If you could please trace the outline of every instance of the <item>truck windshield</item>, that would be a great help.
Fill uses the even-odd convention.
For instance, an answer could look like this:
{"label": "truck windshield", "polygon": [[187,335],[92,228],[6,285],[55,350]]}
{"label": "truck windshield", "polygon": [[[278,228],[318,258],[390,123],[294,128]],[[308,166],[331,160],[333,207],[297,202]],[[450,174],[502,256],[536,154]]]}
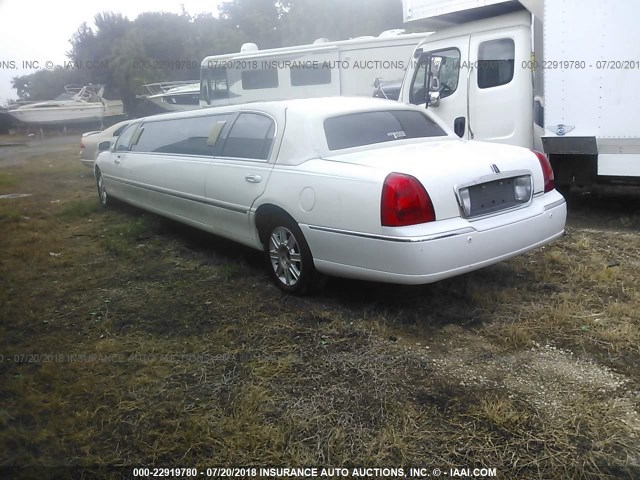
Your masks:
{"label": "truck windshield", "polygon": [[201,83],[200,100],[204,101],[207,105],[211,105],[215,100],[228,98],[229,94],[227,82],[227,69],[220,67],[209,67],[204,64],[201,68]]}
{"label": "truck windshield", "polygon": [[410,91],[410,103],[415,104],[420,104],[425,103],[425,76],[427,73],[427,67],[431,61],[431,75],[438,78],[440,86],[439,92],[440,98],[444,98],[453,94],[456,90],[458,86],[460,63],[460,51],[456,48],[441,50],[425,53],[420,57],[417,69],[412,80]]}
{"label": "truck windshield", "polygon": [[447,135],[445,131],[429,117],[421,112],[406,110],[388,110],[350,114],[329,118],[324,121],[324,128],[329,150],[336,150],[413,138],[443,136]]}

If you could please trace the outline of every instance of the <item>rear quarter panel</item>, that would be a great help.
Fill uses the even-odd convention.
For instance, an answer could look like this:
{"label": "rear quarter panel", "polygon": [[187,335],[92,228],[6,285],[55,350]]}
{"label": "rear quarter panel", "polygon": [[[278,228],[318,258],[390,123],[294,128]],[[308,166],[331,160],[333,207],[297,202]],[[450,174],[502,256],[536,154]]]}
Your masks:
{"label": "rear quarter panel", "polygon": [[319,159],[313,159],[296,166],[275,165],[265,191],[255,207],[265,204],[271,204],[281,207],[299,223],[354,231],[373,232],[380,232],[380,196],[385,174],[380,170],[364,166]]}

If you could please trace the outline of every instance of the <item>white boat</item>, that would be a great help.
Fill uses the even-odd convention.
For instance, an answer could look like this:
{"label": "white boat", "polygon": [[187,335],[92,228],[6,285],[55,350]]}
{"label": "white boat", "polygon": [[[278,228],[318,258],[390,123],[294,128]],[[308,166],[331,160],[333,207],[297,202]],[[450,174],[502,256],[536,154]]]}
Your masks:
{"label": "white boat", "polygon": [[88,85],[83,87],[67,86],[64,93],[52,100],[27,104],[11,110],[8,113],[20,122],[35,124],[68,124],[101,121],[106,117],[114,116],[123,114],[123,104],[121,100],[107,100],[102,97],[104,90],[104,85]]}
{"label": "white boat", "polygon": [[181,111],[194,109],[199,107],[199,103],[200,87],[199,82],[189,81],[176,81],[172,82],[162,82],[142,85],[146,90],[147,94],[141,96],[164,111]]}

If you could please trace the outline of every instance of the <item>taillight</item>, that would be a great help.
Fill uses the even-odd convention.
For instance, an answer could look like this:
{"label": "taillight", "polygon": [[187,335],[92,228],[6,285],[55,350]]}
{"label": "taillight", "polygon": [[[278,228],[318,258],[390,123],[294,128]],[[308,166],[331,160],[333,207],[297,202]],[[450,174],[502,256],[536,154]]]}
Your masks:
{"label": "taillight", "polygon": [[554,175],[553,170],[547,156],[543,153],[536,151],[532,151],[537,157],[540,163],[543,172],[544,184],[544,193],[551,191],[555,188],[554,179]]}
{"label": "taillight", "polygon": [[435,221],[435,213],[430,197],[421,183],[413,176],[397,173],[391,173],[386,178],[383,185],[381,199],[381,225],[386,226],[404,226]]}
{"label": "taillight", "polygon": [[81,140],[80,144],[80,148],[85,148],[85,146],[82,140]]}

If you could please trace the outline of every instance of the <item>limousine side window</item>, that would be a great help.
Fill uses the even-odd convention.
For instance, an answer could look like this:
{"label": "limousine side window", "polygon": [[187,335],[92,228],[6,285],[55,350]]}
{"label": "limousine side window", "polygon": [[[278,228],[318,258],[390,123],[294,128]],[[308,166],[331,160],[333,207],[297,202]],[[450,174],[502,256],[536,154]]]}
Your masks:
{"label": "limousine side window", "polygon": [[143,127],[143,131],[138,141],[132,147],[132,151],[141,152],[148,152],[167,153],[185,155],[214,156],[217,152],[217,142],[220,132],[226,123],[231,119],[232,115],[212,115],[199,117],[146,122]]}
{"label": "limousine side window", "polygon": [[266,160],[270,152],[275,130],[275,126],[273,120],[267,116],[251,113],[241,113],[233,125],[225,142],[222,153],[222,157],[231,157]]}
{"label": "limousine side window", "polygon": [[114,150],[118,152],[127,151],[129,150],[129,146],[132,138],[139,124],[137,123],[128,125],[126,129],[120,134],[117,140]]}

